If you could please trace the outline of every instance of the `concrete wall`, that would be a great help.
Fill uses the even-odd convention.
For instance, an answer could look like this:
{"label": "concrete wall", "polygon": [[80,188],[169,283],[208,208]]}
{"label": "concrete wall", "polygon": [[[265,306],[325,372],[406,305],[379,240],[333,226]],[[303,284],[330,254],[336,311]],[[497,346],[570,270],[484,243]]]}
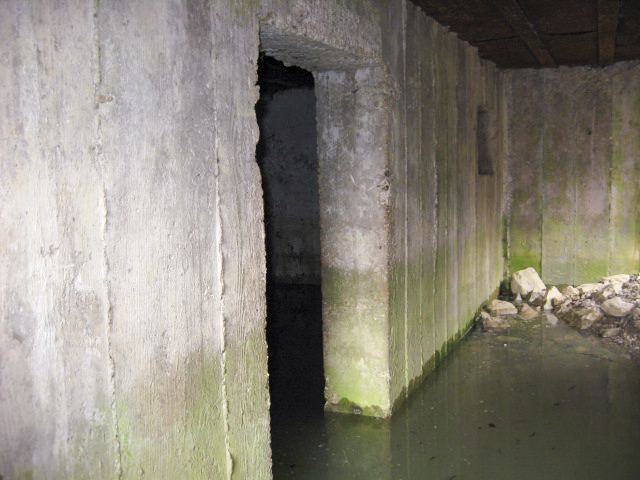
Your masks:
{"label": "concrete wall", "polygon": [[0,4],[0,83],[5,100],[0,111],[0,153],[2,157],[0,261],[0,474],[4,478],[268,478],[270,474],[266,356],[264,333],[264,252],[260,177],[254,154],[257,132],[254,114],[258,26],[254,3],[234,0],[210,2],[150,1],[133,2],[15,1]]}
{"label": "concrete wall", "polygon": [[578,284],[595,281],[608,274],[637,272],[640,267],[640,206],[638,199],[640,192],[640,64],[630,61],[603,69],[583,68],[562,68],[555,70],[512,71],[506,77],[509,112],[509,259],[511,272],[530,266],[540,271],[545,282]]}
{"label": "concrete wall", "polygon": [[505,118],[503,96],[499,74],[493,66],[479,59],[476,52],[440,26],[424,16],[411,4],[389,5],[383,31],[387,32],[383,55],[396,82],[395,101],[391,109],[390,168],[392,185],[389,217],[391,226],[389,246],[390,284],[389,320],[390,324],[390,397],[394,400],[401,398],[427,374],[469,327],[482,303],[495,293],[502,277],[503,259],[501,242],[502,222],[502,192],[504,164],[504,138],[501,132],[494,140],[495,175],[479,176],[477,172],[476,139],[477,109],[482,106],[494,113],[499,133]]}
{"label": "concrete wall", "polygon": [[254,0],[98,2],[22,2],[14,0],[0,4],[0,85],[6,101],[0,112],[0,154],[3,160],[0,249],[0,474],[5,478],[270,478],[268,400],[265,337],[265,261],[262,196],[255,150],[258,134],[254,106],[258,97],[256,67],[260,41],[274,55],[312,70],[320,84],[319,109],[320,196],[325,195],[322,249],[326,320],[325,365],[343,356],[326,394],[339,409],[384,416],[460,335],[483,300],[495,290],[501,276],[501,138],[497,142],[497,175],[476,176],[474,132],[477,105],[495,109],[499,124],[504,118],[498,74],[470,49],[404,1]]}

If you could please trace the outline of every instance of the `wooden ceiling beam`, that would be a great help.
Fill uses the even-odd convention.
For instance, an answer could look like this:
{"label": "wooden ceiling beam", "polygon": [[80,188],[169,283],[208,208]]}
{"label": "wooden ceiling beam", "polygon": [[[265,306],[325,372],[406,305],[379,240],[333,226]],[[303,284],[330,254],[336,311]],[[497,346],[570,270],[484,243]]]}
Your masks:
{"label": "wooden ceiling beam", "polygon": [[557,64],[546,46],[542,41],[533,23],[529,20],[516,0],[492,0],[495,6],[513,29],[516,34],[526,45],[539,62],[542,67],[557,67]]}
{"label": "wooden ceiling beam", "polygon": [[616,36],[619,12],[619,0],[598,0],[598,28],[599,50],[599,62],[601,66],[610,65],[614,60]]}

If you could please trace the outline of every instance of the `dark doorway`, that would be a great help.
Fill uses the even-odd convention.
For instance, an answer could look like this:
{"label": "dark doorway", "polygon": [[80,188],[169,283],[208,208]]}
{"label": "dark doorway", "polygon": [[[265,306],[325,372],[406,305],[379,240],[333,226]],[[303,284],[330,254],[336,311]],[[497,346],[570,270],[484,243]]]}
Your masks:
{"label": "dark doorway", "polygon": [[297,67],[288,67],[273,58],[260,54],[259,70],[260,101],[255,105],[260,134],[256,155],[261,172],[264,195],[267,262],[267,332],[272,422],[277,422],[283,415],[321,413],[324,401],[324,386],[322,336],[322,309],[320,267],[320,242],[317,146],[316,136],[314,79],[311,73]]}

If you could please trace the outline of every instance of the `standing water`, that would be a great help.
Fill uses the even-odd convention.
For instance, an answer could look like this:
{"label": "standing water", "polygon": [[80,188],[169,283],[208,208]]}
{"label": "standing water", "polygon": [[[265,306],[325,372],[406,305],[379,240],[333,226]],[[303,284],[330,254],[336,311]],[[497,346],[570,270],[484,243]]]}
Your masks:
{"label": "standing water", "polygon": [[383,420],[336,414],[309,414],[292,408],[286,412],[286,421],[278,421],[272,433],[274,479],[454,480],[539,480],[598,479],[623,480],[640,478],[640,361],[625,352],[601,345],[597,339],[584,336],[560,322],[554,326],[542,316],[529,321],[521,320],[505,334],[472,332],[389,420]]}

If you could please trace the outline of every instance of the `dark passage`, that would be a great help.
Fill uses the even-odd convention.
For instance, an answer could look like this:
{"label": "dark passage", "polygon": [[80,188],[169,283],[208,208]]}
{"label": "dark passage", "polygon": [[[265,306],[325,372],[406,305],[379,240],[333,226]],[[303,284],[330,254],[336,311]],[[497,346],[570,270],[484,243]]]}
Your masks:
{"label": "dark passage", "polygon": [[[261,55],[259,63],[260,99],[256,106],[260,135],[257,151],[257,160],[261,170],[264,194],[267,261],[267,338],[268,346],[272,424],[276,424],[281,418],[297,413],[306,415],[322,411],[324,382],[323,368],[319,222],[314,81],[311,73],[296,67],[289,67],[270,57]],[[277,435],[273,427],[273,449],[277,449]]]}

